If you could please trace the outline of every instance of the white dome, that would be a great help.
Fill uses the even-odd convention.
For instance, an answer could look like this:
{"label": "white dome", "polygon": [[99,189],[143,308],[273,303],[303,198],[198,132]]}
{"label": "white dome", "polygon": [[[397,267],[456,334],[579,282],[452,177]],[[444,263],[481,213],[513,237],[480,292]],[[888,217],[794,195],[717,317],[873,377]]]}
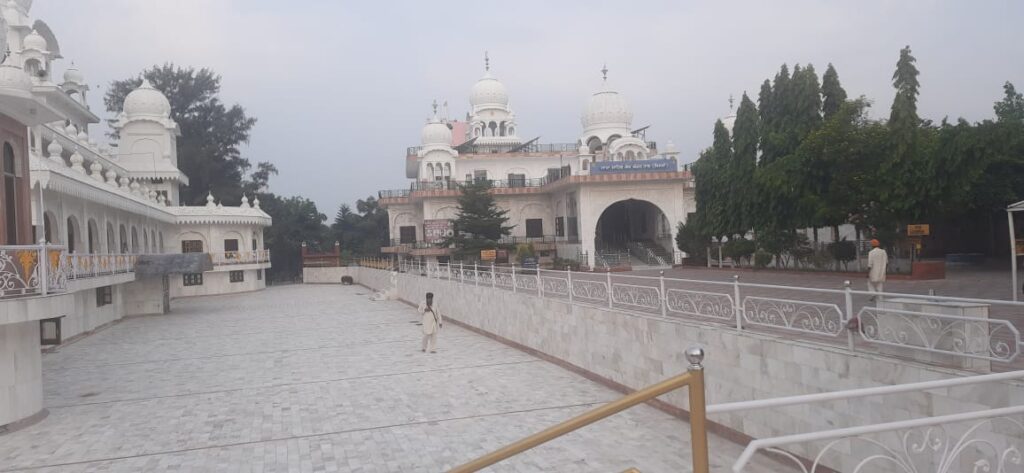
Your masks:
{"label": "white dome", "polygon": [[450,146],[452,139],[452,133],[448,126],[439,121],[435,118],[426,124],[422,130],[421,135],[421,144],[425,146],[436,145]]}
{"label": "white dome", "polygon": [[721,120],[723,124],[727,130],[731,134],[735,125],[736,117],[735,113],[731,113],[730,115],[723,118]]}
{"label": "white dome", "polygon": [[507,90],[503,84],[488,73],[473,85],[470,96],[470,102],[473,107],[477,107],[487,105],[497,105],[506,108],[509,102]]}
{"label": "white dome", "polygon": [[63,76],[65,83],[69,83],[81,85],[85,83],[84,77],[80,70],[72,63],[70,67],[66,70]]}
{"label": "white dome", "polygon": [[615,126],[629,128],[632,123],[633,115],[627,100],[618,92],[606,89],[593,94],[588,101],[581,119],[581,123],[585,129],[602,126]]}
{"label": "white dome", "polygon": [[32,49],[45,52],[48,46],[45,38],[33,30],[23,39],[23,49],[27,50]]}
{"label": "white dome", "polygon": [[148,81],[144,79],[141,85],[126,96],[123,106],[123,113],[130,119],[137,116],[147,116],[164,118],[169,117],[171,109],[170,103],[164,94],[152,87]]}

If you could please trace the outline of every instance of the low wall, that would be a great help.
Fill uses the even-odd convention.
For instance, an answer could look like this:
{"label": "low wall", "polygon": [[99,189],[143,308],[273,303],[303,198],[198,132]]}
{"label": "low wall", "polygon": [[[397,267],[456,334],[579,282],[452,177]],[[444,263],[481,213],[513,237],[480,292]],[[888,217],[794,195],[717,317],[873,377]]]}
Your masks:
{"label": "low wall", "polygon": [[[839,348],[770,335],[738,331],[688,320],[641,315],[585,306],[487,287],[476,287],[404,273],[397,276],[399,299],[417,304],[426,292],[434,292],[437,309],[446,317],[556,359],[614,383],[637,389],[686,371],[685,348],[698,345],[706,350],[707,403],[713,404],[959,377],[969,373],[863,353],[851,353]],[[710,420],[743,436],[761,438],[1024,404],[1024,383],[993,383],[986,385],[936,390],[931,392],[715,415]],[[377,290],[388,286],[391,276],[389,272],[364,268],[350,268],[356,282]],[[687,396],[683,390],[661,398],[673,406],[687,410]],[[335,275],[306,274],[309,279],[331,280]],[[813,453],[797,447],[792,452],[813,457]],[[852,470],[852,465],[841,465],[840,471]]]}

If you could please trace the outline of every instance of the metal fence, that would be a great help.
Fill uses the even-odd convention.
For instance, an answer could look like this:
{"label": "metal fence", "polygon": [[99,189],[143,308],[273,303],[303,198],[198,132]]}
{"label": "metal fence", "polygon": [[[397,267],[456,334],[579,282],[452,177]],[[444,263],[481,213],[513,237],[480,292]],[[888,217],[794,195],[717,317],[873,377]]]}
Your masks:
{"label": "metal fence", "polygon": [[219,266],[225,265],[254,264],[265,263],[270,261],[270,250],[265,250],[237,251],[230,251],[218,253],[210,253],[213,264]]}
{"label": "metal fence", "polygon": [[401,261],[397,270],[453,283],[496,288],[579,304],[647,315],[720,324],[736,330],[779,335],[843,347],[851,351],[870,352],[970,370],[1003,371],[1024,365],[1021,334],[1014,321],[1024,321],[1024,303],[1007,301],[913,294],[877,293],[854,290],[848,280],[840,290],[744,283],[735,275],[731,281],[690,280],[660,276],[655,277],[606,272],[602,273],[560,271],[497,265],[429,264]]}

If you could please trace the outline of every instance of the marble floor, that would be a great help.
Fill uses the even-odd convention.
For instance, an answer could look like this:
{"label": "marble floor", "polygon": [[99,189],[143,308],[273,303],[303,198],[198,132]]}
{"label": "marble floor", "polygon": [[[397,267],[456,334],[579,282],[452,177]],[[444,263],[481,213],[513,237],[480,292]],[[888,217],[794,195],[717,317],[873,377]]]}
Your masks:
{"label": "marble floor", "polygon": [[[477,334],[447,324],[440,335],[438,354],[422,354],[415,310],[400,302],[370,302],[366,288],[349,286],[299,285],[275,287],[257,293],[176,300],[169,315],[130,318],[44,356],[44,390],[49,416],[37,424],[0,437],[0,472],[257,471],[442,472],[467,460],[618,397],[618,393],[561,368]],[[487,470],[506,472],[619,472],[633,466],[646,473],[691,471],[687,423],[643,405],[552,442]],[[727,471],[742,448],[715,436],[711,439],[712,471]],[[767,464],[746,471],[775,472],[778,465]]]}

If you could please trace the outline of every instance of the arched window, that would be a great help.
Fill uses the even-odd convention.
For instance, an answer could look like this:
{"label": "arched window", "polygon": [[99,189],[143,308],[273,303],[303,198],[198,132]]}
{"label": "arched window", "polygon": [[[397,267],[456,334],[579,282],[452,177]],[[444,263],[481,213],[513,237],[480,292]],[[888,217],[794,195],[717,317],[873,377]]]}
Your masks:
{"label": "arched window", "polygon": [[160,232],[158,238],[159,245],[158,247],[161,254],[164,252],[164,241],[163,237],[162,232]]}
{"label": "arched window", "polygon": [[124,224],[121,224],[119,230],[119,242],[120,240],[119,252],[123,254],[128,252],[129,248],[127,232],[126,228]]}
{"label": "arched window", "polygon": [[490,121],[488,126],[490,131],[489,132],[488,136],[496,136],[497,125],[495,121]]}
{"label": "arched window", "polygon": [[70,253],[75,253],[78,248],[78,240],[80,233],[77,221],[73,216],[67,218],[67,248]]}
{"label": "arched window", "polygon": [[44,213],[44,240],[48,243],[55,243],[53,236],[54,236],[53,219],[49,213]]}
{"label": "arched window", "polygon": [[133,226],[131,230],[131,244],[130,249],[132,254],[137,254],[139,250],[139,246],[138,233],[136,227]]}
{"label": "arched window", "polygon": [[506,136],[506,123],[502,120],[499,125],[499,135],[502,136]]}
{"label": "arched window", "polygon": [[17,187],[18,181],[16,159],[13,146],[9,142],[4,142],[3,147],[3,193],[6,235],[5,243],[11,245],[18,244],[18,224]]}
{"label": "arched window", "polygon": [[143,250],[144,254],[149,254],[150,250],[149,245],[149,238],[148,234],[149,233],[144,230],[143,231]]}
{"label": "arched window", "polygon": [[507,131],[507,135],[510,136],[515,136],[515,129],[513,126],[509,126]]}
{"label": "arched window", "polygon": [[630,150],[626,152],[625,159],[629,161],[631,161],[635,159],[635,155],[633,151],[631,150]]}
{"label": "arched window", "polygon": [[99,238],[98,231],[95,220],[91,219],[88,221],[87,228],[88,233],[87,238],[87,245],[88,253],[93,254],[98,253],[99,242],[100,242]]}
{"label": "arched window", "polygon": [[587,140],[587,146],[589,150],[590,154],[595,154],[602,149],[603,145],[601,141],[598,137],[592,137]]}
{"label": "arched window", "polygon": [[107,246],[105,251],[109,254],[117,253],[117,244],[116,244],[114,228],[112,224],[108,222],[106,230],[106,242]]}

